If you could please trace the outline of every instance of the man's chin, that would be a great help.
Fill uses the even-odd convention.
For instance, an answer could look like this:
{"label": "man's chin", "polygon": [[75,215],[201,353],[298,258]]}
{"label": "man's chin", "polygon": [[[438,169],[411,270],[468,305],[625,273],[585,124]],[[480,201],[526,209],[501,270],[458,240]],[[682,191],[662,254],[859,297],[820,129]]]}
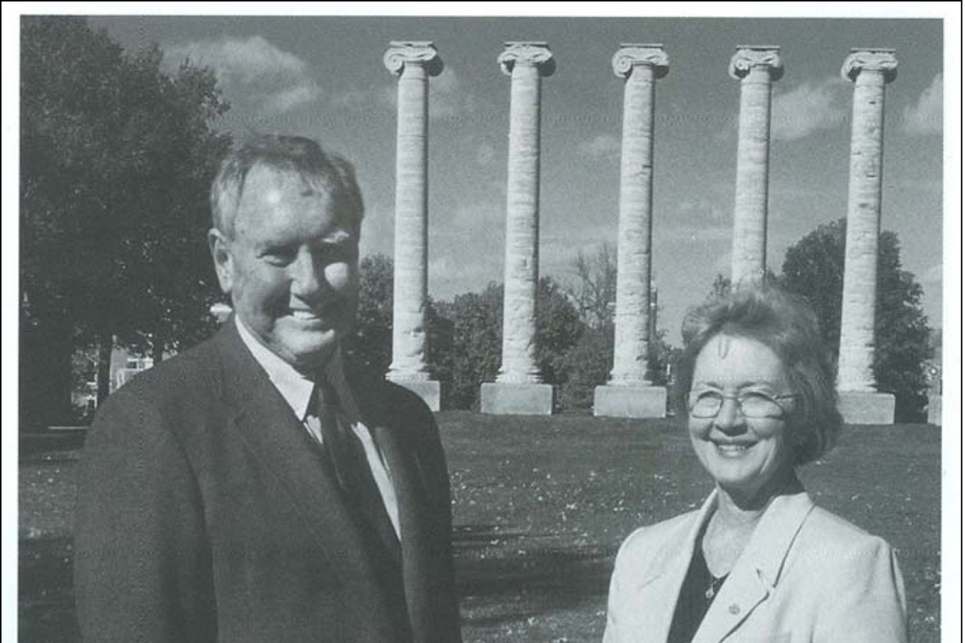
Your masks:
{"label": "man's chin", "polygon": [[342,335],[334,330],[328,330],[306,334],[302,332],[298,338],[291,338],[281,342],[280,356],[300,371],[313,370],[324,365],[332,357]]}

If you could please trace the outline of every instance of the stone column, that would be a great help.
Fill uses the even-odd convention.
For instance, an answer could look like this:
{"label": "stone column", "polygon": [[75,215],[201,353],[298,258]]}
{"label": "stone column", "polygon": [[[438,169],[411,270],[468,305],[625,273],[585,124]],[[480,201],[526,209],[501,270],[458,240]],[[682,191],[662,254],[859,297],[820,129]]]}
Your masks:
{"label": "stone column", "polygon": [[555,62],[546,42],[508,42],[498,60],[504,73],[511,76],[511,94],[507,196],[507,216],[503,324],[502,363],[495,383],[482,384],[481,405],[483,412],[501,414],[552,414],[553,387],[543,383],[536,362],[536,303],[538,272],[540,117],[541,78],[555,72]]}
{"label": "stone column", "polygon": [[760,284],[766,269],[766,253],[769,144],[772,81],[778,81],[783,74],[783,67],[777,46],[739,46],[730,63],[730,76],[741,81],[741,93],[735,198],[731,280],[735,286],[741,283]]}
{"label": "stone column", "polygon": [[393,41],[384,56],[384,65],[399,78],[398,88],[394,268],[393,297],[393,358],[386,377],[390,380],[411,389],[422,397],[433,411],[440,409],[440,387],[438,381],[431,381],[426,360],[425,310],[427,301],[428,263],[428,79],[441,73],[443,64],[433,43],[425,41]]}
{"label": "stone column", "polygon": [[854,84],[845,261],[838,376],[839,406],[846,422],[860,424],[891,424],[894,420],[894,395],[877,393],[873,371],[875,314],[877,283],[878,238],[880,230],[882,161],[885,85],[896,78],[897,62],[893,49],[853,49],[843,64],[841,75]]}
{"label": "stone column", "polygon": [[625,79],[621,162],[617,290],[615,318],[614,365],[607,385],[596,387],[594,397],[594,415],[624,417],[665,417],[667,393],[665,387],[654,387],[648,377],[648,358],[651,329],[651,256],[654,112],[655,81],[668,73],[669,61],[662,44],[622,44],[612,59],[613,72],[619,77]]}

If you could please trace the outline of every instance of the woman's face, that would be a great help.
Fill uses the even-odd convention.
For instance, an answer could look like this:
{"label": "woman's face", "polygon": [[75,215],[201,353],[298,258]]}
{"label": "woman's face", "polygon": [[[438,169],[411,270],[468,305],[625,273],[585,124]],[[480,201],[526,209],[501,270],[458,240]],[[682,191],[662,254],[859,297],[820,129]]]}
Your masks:
{"label": "woman's face", "polygon": [[[735,498],[754,499],[769,481],[778,481],[793,470],[794,447],[786,419],[795,402],[791,392],[783,365],[775,353],[762,343],[752,339],[722,334],[712,338],[697,356],[691,390],[691,413],[688,419],[688,428],[695,451],[702,464],[721,488]],[[693,417],[709,414],[692,406],[698,397],[705,398],[701,408],[707,409],[707,397],[712,399],[718,396],[724,398],[718,412],[711,417]],[[746,417],[741,401],[749,414],[758,417]],[[778,404],[769,404],[768,399],[775,400]]]}

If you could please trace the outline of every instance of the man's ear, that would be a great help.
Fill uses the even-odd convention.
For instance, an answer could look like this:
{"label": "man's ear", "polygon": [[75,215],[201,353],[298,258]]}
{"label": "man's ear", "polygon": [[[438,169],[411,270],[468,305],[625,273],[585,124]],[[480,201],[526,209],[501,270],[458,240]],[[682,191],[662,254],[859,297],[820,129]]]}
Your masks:
{"label": "man's ear", "polygon": [[226,294],[230,295],[232,288],[233,262],[232,256],[228,248],[228,241],[222,232],[216,228],[212,228],[208,233],[208,242],[214,265],[221,289]]}

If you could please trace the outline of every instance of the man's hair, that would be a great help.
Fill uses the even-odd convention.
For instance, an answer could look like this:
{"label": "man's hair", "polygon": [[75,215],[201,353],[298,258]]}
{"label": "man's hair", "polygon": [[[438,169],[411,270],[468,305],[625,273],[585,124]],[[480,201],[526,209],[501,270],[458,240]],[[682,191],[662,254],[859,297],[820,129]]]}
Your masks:
{"label": "man's hair", "polygon": [[787,420],[795,450],[794,462],[798,465],[817,460],[833,446],[841,429],[842,419],[837,407],[837,398],[830,359],[819,330],[816,316],[803,300],[770,284],[762,287],[742,287],[687,312],[682,331],[685,347],[678,361],[674,395],[676,408],[681,417],[689,417],[688,401],[698,355],[713,337],[722,334],[756,340],[771,349],[781,361],[796,401],[794,409]]}
{"label": "man's hair", "polygon": [[234,236],[234,220],[248,173],[256,166],[262,166],[278,171],[296,174],[304,180],[309,188],[325,193],[334,199],[341,215],[354,227],[354,233],[358,234],[364,212],[363,202],[352,165],[339,155],[326,151],[315,141],[304,137],[277,135],[256,135],[230,151],[221,163],[220,168],[211,188],[210,197],[213,227],[219,230],[229,238]]}

